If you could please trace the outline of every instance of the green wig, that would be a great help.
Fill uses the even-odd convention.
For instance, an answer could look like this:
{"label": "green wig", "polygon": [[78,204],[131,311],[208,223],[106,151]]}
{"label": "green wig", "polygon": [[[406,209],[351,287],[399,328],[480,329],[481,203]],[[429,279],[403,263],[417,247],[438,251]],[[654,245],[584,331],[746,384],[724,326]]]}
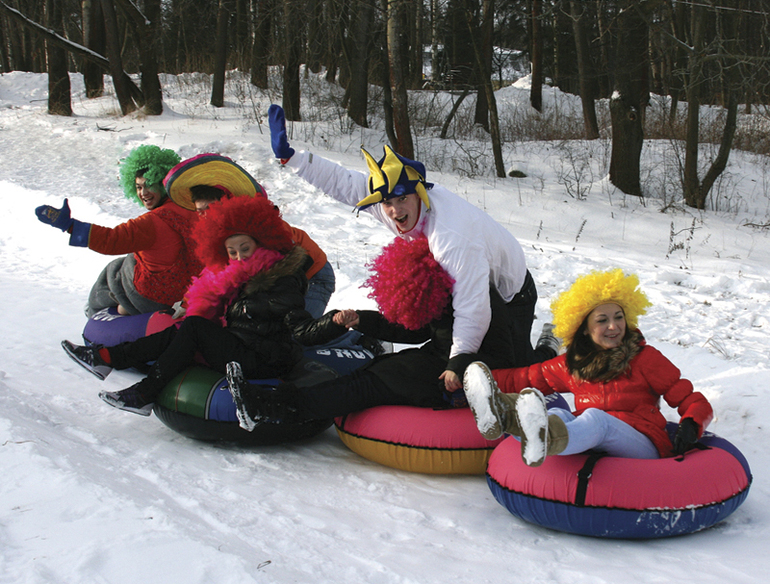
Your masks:
{"label": "green wig", "polygon": [[163,186],[163,180],[168,172],[182,160],[173,150],[160,148],[154,145],[143,145],[133,149],[120,165],[120,183],[127,198],[143,205],[137,194],[135,181],[138,174],[144,177],[148,186],[156,185],[165,197],[166,192]]}

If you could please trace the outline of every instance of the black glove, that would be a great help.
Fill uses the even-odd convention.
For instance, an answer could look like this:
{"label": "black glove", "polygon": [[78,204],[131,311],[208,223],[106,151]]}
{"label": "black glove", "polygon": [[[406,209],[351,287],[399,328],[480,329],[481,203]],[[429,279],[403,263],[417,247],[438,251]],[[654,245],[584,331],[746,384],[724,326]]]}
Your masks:
{"label": "black glove", "polygon": [[688,451],[697,442],[699,430],[698,424],[691,418],[685,418],[680,421],[673,443],[673,453],[676,455],[681,455]]}
{"label": "black glove", "polygon": [[47,205],[39,206],[34,210],[39,220],[44,223],[60,229],[65,232],[73,225],[74,221],[70,215],[70,209],[68,203],[68,199],[65,198],[62,208],[60,209]]}
{"label": "black glove", "polygon": [[279,105],[274,104],[269,107],[268,113],[269,125],[271,133],[271,145],[275,156],[283,161],[290,159],[296,151],[290,147],[287,137],[284,110]]}

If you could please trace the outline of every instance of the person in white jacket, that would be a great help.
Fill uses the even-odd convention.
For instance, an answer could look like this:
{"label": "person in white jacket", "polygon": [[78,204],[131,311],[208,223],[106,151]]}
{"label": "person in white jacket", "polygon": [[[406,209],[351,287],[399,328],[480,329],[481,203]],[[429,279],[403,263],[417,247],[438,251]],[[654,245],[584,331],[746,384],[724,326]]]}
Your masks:
{"label": "person in white jacket", "polygon": [[[537,293],[520,244],[510,232],[486,213],[445,188],[426,182],[424,164],[400,156],[386,145],[384,158],[377,162],[364,150],[370,174],[347,169],[338,164],[308,152],[297,152],[288,144],[283,108],[271,104],[269,111],[272,149],[277,158],[306,181],[335,199],[372,214],[400,238],[412,239],[423,233],[427,238],[431,253],[455,282],[452,291],[452,306],[454,314],[453,335],[450,357],[477,352],[490,325],[491,313],[490,295],[497,292],[506,304],[517,367],[540,362],[556,356],[560,342],[551,333],[552,327],[547,324],[534,350],[530,338]],[[454,372],[447,370],[440,376],[449,392],[462,388],[462,381]]]}

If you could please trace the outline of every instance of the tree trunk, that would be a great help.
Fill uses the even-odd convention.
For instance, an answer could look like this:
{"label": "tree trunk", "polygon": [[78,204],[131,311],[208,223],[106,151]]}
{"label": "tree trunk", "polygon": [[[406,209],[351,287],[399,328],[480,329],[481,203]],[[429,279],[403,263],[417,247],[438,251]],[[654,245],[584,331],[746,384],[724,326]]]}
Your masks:
{"label": "tree trunk", "polygon": [[698,7],[692,7],[691,24],[691,33],[692,51],[689,57],[689,78],[686,93],[688,103],[684,169],[683,178],[683,187],[685,202],[689,207],[700,208],[700,184],[698,174],[699,121],[700,97],[700,91],[703,80],[703,64],[701,54],[705,40],[705,20],[702,9]]}
{"label": "tree trunk", "polygon": [[648,29],[645,19],[638,11],[644,10],[644,4],[631,7],[635,0],[627,0],[617,20],[617,68],[615,72],[615,86],[610,103],[610,111],[612,123],[612,149],[610,165],[610,181],[623,192],[630,195],[641,196],[640,171],[640,161],[644,136],[643,131],[644,111],[649,99],[647,68]]}
{"label": "tree trunk", "polygon": [[[67,68],[67,54],[62,48],[47,42],[46,47],[48,66],[48,113],[53,115],[72,116],[70,88],[70,81]],[[47,26],[52,30],[58,33],[63,31],[62,11],[61,4],[53,0],[45,0],[45,7]]]}
{"label": "tree trunk", "polygon": [[307,0],[307,6],[306,10],[309,16],[307,24],[307,54],[306,65],[308,70],[316,74],[321,71],[325,29],[323,27],[323,4],[322,0]]}
{"label": "tree trunk", "polygon": [[494,0],[483,0],[482,5],[482,10],[480,31],[481,44],[477,47],[476,36],[471,29],[471,36],[474,46],[474,51],[477,55],[477,62],[479,77],[479,90],[474,117],[475,124],[481,125],[487,132],[491,132],[490,127],[491,104],[487,95],[488,91],[487,84],[491,84],[491,77],[493,46],[494,22]]}
{"label": "tree trunk", "polygon": [[571,0],[570,5],[575,42],[579,81],[579,86],[585,129],[585,138],[591,140],[599,138],[599,130],[595,107],[595,97],[594,84],[591,78],[592,71],[590,49],[586,29],[585,7],[583,2]]}
{"label": "tree trunk", "polygon": [[[83,24],[83,45],[99,54],[104,54],[105,50],[104,19],[100,0],[83,0],[82,4]],[[83,73],[85,89],[87,98],[97,98],[103,96],[104,86],[103,69],[90,61],[86,60],[83,66]]]}
{"label": "tree trunk", "polygon": [[367,113],[368,101],[368,73],[371,31],[374,19],[374,0],[361,0],[357,5],[351,23],[350,37],[351,49],[351,61],[350,65],[351,75],[348,90],[349,95],[348,110],[349,117],[360,126],[368,127]]}
{"label": "tree trunk", "polygon": [[[483,52],[472,30],[472,24],[469,19],[468,25],[471,30],[471,38],[475,55],[477,68],[481,77],[488,109],[490,121],[490,130],[492,141],[494,159],[498,178],[505,178],[506,174],[502,154],[502,149],[495,95],[491,80],[491,62],[487,65]],[[483,0],[482,7],[483,15],[483,19],[491,21],[494,8],[494,0]]]}
{"label": "tree trunk", "polygon": [[393,148],[400,154],[410,159],[414,159],[414,148],[411,131],[408,110],[408,98],[405,73],[403,69],[404,56],[402,42],[404,38],[402,29],[403,15],[403,9],[408,0],[387,0],[387,40],[390,71],[390,83],[392,90],[393,116],[395,132],[397,141]]}
{"label": "tree trunk", "polygon": [[106,47],[113,83],[122,114],[126,115],[136,110],[137,106],[133,97],[125,75],[123,71],[118,23],[113,0],[100,0],[105,20]]}
{"label": "tree trunk", "polygon": [[252,55],[251,76],[250,82],[257,87],[261,89],[268,89],[268,68],[270,49],[270,34],[272,18],[272,9],[271,0],[256,0],[256,13],[254,29],[254,39]]}
{"label": "tree trunk", "polygon": [[691,31],[692,51],[690,57],[690,82],[687,89],[688,107],[685,166],[683,186],[685,202],[688,206],[698,209],[704,209],[707,198],[716,180],[726,168],[734,137],[737,123],[739,79],[737,64],[737,59],[731,58],[729,63],[725,55],[736,54],[743,51],[737,48],[737,18],[733,12],[722,15],[723,48],[721,63],[723,91],[725,96],[727,114],[718,152],[701,182],[698,177],[698,132],[700,97],[700,90],[703,79],[703,52],[706,32],[702,6],[692,6]]}
{"label": "tree trunk", "polygon": [[162,90],[158,74],[157,55],[161,50],[160,41],[161,29],[160,25],[161,13],[161,0],[144,0],[144,12],[140,12],[131,0],[118,0],[118,5],[126,16],[128,24],[135,38],[140,57],[141,87],[144,103],[144,112],[148,115],[162,115]]}
{"label": "tree trunk", "polygon": [[531,79],[530,102],[531,106],[539,112],[542,111],[543,58],[543,43],[541,25],[542,10],[541,7],[541,0],[532,0],[531,16],[529,20],[530,24],[531,62]]}
{"label": "tree trunk", "polygon": [[283,71],[283,96],[282,105],[286,115],[286,119],[292,121],[301,121],[300,106],[300,64],[303,44],[301,20],[296,17],[300,12],[300,3],[296,0],[284,0],[284,24],[286,32],[285,43],[285,49],[286,53]]}
{"label": "tree trunk", "polygon": [[211,105],[215,107],[224,107],[224,95],[227,60],[229,42],[229,32],[228,28],[232,6],[231,0],[219,0],[217,19],[217,29],[215,47],[215,60],[212,87]]}

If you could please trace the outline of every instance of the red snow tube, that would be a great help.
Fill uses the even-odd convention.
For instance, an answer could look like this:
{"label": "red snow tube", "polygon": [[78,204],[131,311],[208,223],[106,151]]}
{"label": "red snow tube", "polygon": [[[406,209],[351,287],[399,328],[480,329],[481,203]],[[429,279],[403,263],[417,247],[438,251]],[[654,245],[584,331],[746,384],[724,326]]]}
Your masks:
{"label": "red snow tube", "polygon": [[[560,531],[597,537],[639,539],[668,537],[702,530],[726,518],[742,504],[748,494],[752,476],[746,459],[731,443],[707,431],[697,447],[682,457],[647,460],[612,457],[590,454],[548,457],[541,467],[530,468],[522,462],[520,443],[513,437],[508,438],[496,448],[490,459],[487,471],[488,483],[496,499],[514,515],[529,522]],[[669,424],[669,433],[676,431],[676,424]]]}
{"label": "red snow tube", "polygon": [[[338,434],[348,448],[367,459],[396,469],[432,474],[483,474],[494,448],[504,440],[487,441],[478,431],[471,410],[466,408],[436,410],[409,406],[380,406],[335,419]],[[549,406],[567,407],[567,402],[558,394],[549,397]]]}

